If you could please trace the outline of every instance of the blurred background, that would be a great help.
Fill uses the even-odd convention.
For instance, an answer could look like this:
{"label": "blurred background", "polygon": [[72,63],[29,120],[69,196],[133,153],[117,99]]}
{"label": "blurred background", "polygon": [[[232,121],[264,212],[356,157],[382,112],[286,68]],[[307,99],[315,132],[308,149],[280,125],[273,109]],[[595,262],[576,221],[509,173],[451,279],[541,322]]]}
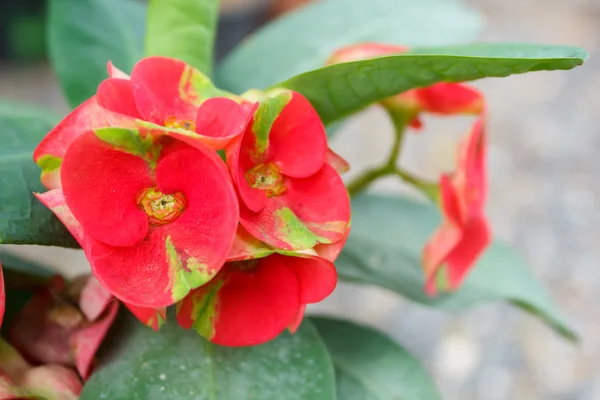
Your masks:
{"label": "blurred background", "polygon": [[[342,284],[328,300],[312,308],[312,312],[333,313],[378,326],[397,339],[421,359],[432,373],[446,400],[556,399],[600,400],[600,247],[596,244],[600,233],[600,186],[597,179],[600,173],[600,128],[596,120],[600,112],[600,59],[594,56],[600,48],[600,2],[596,0],[464,0],[485,15],[487,22],[481,41],[519,41],[583,46],[592,55],[585,65],[569,72],[544,72],[498,80],[490,79],[475,83],[487,96],[491,111],[489,164],[491,185],[488,210],[496,236],[510,242],[521,252],[564,311],[583,339],[579,347],[564,342],[539,321],[506,305],[487,305],[453,315],[415,305],[379,289]],[[0,98],[39,105],[65,115],[68,110],[57,82],[45,59],[44,0],[21,0],[2,3],[0,14]],[[410,134],[403,152],[402,163],[432,178],[453,167],[454,144],[472,122],[467,118],[425,119],[426,130],[419,135]],[[331,146],[351,162],[352,175],[380,160],[391,142],[391,127],[380,109],[369,109],[348,121]],[[223,0],[217,56],[222,57],[236,43],[267,20],[310,1]],[[10,250],[52,266],[70,277],[89,268],[80,251],[46,248],[8,246]],[[383,191],[406,190],[395,181],[383,181],[372,189]]]}

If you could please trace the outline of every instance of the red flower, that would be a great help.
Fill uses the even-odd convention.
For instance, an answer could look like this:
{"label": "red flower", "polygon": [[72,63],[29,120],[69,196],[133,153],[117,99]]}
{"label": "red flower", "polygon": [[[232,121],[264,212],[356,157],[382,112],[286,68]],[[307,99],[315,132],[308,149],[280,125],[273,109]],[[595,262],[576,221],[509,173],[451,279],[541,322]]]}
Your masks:
{"label": "red flower", "polygon": [[[446,115],[461,114],[480,114],[484,106],[484,99],[480,92],[474,88],[460,83],[451,83],[441,82],[428,87],[409,90],[384,100],[380,103],[390,112],[403,114],[411,118],[410,125],[414,128],[419,129],[423,126],[418,114],[423,112]],[[373,43],[362,43],[343,48],[336,51],[326,63],[331,64],[356,61],[371,58],[408,52],[410,48],[403,46],[396,46]]]}
{"label": "red flower", "polygon": [[[318,115],[306,98],[296,92],[277,90],[259,97],[259,107],[243,135],[234,139],[226,149],[227,160],[241,203],[240,220],[245,229],[257,238],[271,246],[281,249],[309,249],[320,243],[333,243],[342,239],[348,230],[350,215],[349,199],[344,184],[335,169],[327,164],[328,154],[326,133]],[[329,158],[337,159],[334,153],[329,153]]]}
{"label": "red flower", "polygon": [[60,364],[66,366],[75,366],[82,378],[86,379],[91,371],[94,356],[115,318],[118,308],[118,304],[109,292],[104,289],[94,277],[85,277],[67,286],[62,278],[57,276],[50,283],[47,288],[37,293],[25,306],[17,317],[9,333],[9,340],[21,353],[31,361],[44,364]]}
{"label": "red flower", "polygon": [[62,192],[55,190],[38,196],[71,230],[83,248],[91,264],[93,273],[110,292],[125,302],[138,307],[158,309],[174,303],[183,298],[189,291],[202,285],[214,277],[224,262],[234,237],[238,222],[238,203],[226,167],[216,153],[191,136],[172,131],[168,133],[182,141],[165,136],[163,130],[139,131],[120,128],[104,128],[86,132],[76,138],[67,149],[61,168]]}
{"label": "red flower", "polygon": [[433,296],[438,289],[445,290],[458,288],[470,269],[488,245],[490,241],[490,232],[484,209],[487,195],[486,156],[485,113],[476,122],[468,136],[459,143],[457,150],[457,169],[453,174],[441,176],[441,205],[444,216],[443,223],[429,240],[424,250],[424,270],[427,278],[426,291]]}
{"label": "red flower", "polygon": [[217,344],[229,346],[246,346],[259,344],[271,340],[288,327],[295,330],[301,321],[306,304],[319,302],[329,295],[335,288],[337,276],[333,263],[317,256],[316,253],[286,252],[279,254],[264,245],[240,228],[239,234],[225,265],[219,274],[209,283],[191,292],[178,306],[178,322],[185,328],[194,328],[204,337]]}
{"label": "red flower", "polygon": [[17,400],[39,398],[58,400],[77,400],[82,389],[81,381],[73,370],[59,365],[51,364],[33,367],[12,347],[2,339],[0,339],[0,400]]}
{"label": "red flower", "polygon": [[241,99],[226,92],[216,89],[207,77],[197,70],[181,61],[162,57],[148,57],[140,61],[134,66],[131,77],[114,67],[112,63],[108,64],[109,77],[100,84],[96,95],[89,99],[73,111],[46,136],[34,152],[34,160],[42,169],[42,181],[48,189],[60,188],[59,172],[62,160],[67,149],[74,139],[83,133],[96,128],[108,126],[115,126],[131,128],[163,129],[165,133],[176,132],[182,135],[194,136],[212,149],[221,149],[234,137],[240,134],[245,126],[253,104],[243,104]]}

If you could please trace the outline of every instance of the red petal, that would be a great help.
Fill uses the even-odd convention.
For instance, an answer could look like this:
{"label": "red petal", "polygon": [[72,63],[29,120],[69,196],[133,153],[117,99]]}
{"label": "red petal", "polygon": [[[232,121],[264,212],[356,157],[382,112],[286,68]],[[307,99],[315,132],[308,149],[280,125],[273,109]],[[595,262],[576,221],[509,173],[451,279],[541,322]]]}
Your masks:
{"label": "red petal", "polygon": [[[134,118],[141,118],[136,105],[133,95],[131,81],[127,79],[109,78],[101,82],[98,88],[96,97],[100,106],[110,111]],[[101,126],[95,126],[96,129]]]}
{"label": "red petal", "polygon": [[159,331],[161,326],[166,322],[166,308],[162,308],[158,309],[139,307],[128,303],[123,303],[130,311],[134,316],[147,326],[152,328],[155,331]]}
{"label": "red petal", "polygon": [[94,274],[102,284],[118,298],[124,302],[147,308],[160,308],[174,304],[171,290],[177,274],[177,269],[169,264],[166,242],[166,230],[158,228],[149,230],[147,237],[134,247],[115,247],[106,245],[88,236],[84,249]]}
{"label": "red petal", "polygon": [[336,286],[337,280],[337,273],[333,263],[320,257],[313,256],[311,257],[286,257],[284,261],[286,266],[294,271],[298,278],[300,285],[300,302],[304,304],[320,302],[332,293]]}
{"label": "red petal", "polygon": [[249,346],[264,343],[274,338],[284,330],[296,316],[301,305],[299,299],[299,283],[297,277],[291,269],[285,267],[287,257],[279,255],[273,255],[259,260],[255,268],[244,270],[234,267],[230,267],[223,285],[219,290],[214,328],[214,335],[210,340],[216,344],[228,346]]}
{"label": "red petal", "polygon": [[2,324],[3,318],[4,316],[6,299],[5,292],[3,273],[1,263],[0,266],[0,327]]}
{"label": "red petal", "polygon": [[[292,177],[307,177],[319,171],[326,159],[327,149],[327,142],[325,129],[318,114],[307,99],[299,93],[291,91],[291,99],[275,119],[268,135],[268,153],[267,162],[272,162],[279,166],[284,175]],[[263,109],[259,108],[256,119],[257,123],[262,124],[267,115],[259,116]],[[256,129],[256,124],[252,129]],[[271,110],[267,109],[265,113]]]}
{"label": "red petal", "polygon": [[336,170],[339,174],[349,171],[350,167],[349,163],[339,155],[332,150],[328,148],[327,154],[326,163]]}
{"label": "red petal", "polygon": [[76,331],[70,336],[70,342],[73,347],[75,365],[82,379],[86,380],[90,374],[93,364],[94,357],[100,345],[104,339],[117,314],[119,304],[115,301],[109,305],[109,307],[103,315],[91,325]]}
{"label": "red petal", "polygon": [[82,226],[75,218],[66,204],[62,190],[58,189],[54,189],[41,194],[34,194],[38,200],[54,213],[57,217],[65,226],[78,242],[80,246],[84,247],[84,238],[85,238]]}
{"label": "red petal", "polygon": [[112,61],[108,61],[107,65],[107,69],[108,75],[110,78],[129,79],[130,79],[130,76],[124,72],[113,65]]}
{"label": "red petal", "polygon": [[86,233],[107,244],[118,246],[132,246],[139,242],[146,236],[148,229],[148,217],[136,204],[136,195],[143,189],[154,186],[148,166],[143,159],[115,149],[98,138],[92,130],[73,141],[66,154],[61,169],[61,178],[63,185],[63,192],[72,213],[85,229]]}
{"label": "red petal", "polygon": [[160,157],[156,170],[156,178],[159,189],[164,193],[182,192],[188,203],[182,214],[170,224],[163,226],[172,242],[174,254],[184,264],[178,274],[187,274],[184,279],[177,279],[173,284],[182,286],[173,287],[174,300],[177,301],[184,297],[189,291],[204,284],[214,277],[225,261],[235,237],[239,219],[239,205],[225,165],[215,153],[198,143],[196,148],[184,144]]}
{"label": "red petal", "polygon": [[489,226],[484,216],[480,216],[469,221],[462,232],[463,234],[461,241],[455,246],[446,259],[446,263],[448,271],[449,289],[457,289],[464,279],[468,272],[490,243],[491,237]]}
{"label": "red petal", "polygon": [[422,109],[427,112],[450,115],[451,114],[478,114],[483,111],[484,103],[484,99],[481,93],[475,88],[463,84],[442,82],[428,87],[416,90],[416,95]]}
{"label": "red petal", "polygon": [[338,50],[328,59],[327,64],[335,64],[345,62],[349,62],[382,56],[390,54],[398,54],[406,52],[410,49],[404,46],[390,45],[367,42],[365,43],[360,43],[344,47]]}
{"label": "red petal", "polygon": [[108,306],[111,301],[115,301],[111,293],[103,287],[95,277],[90,276],[87,281],[81,292],[79,300],[79,307],[89,321],[95,321],[104,311]]}
{"label": "red petal", "polygon": [[242,134],[251,120],[254,109],[246,110],[245,107],[233,100],[223,97],[217,97],[205,100],[198,109],[197,116],[195,120],[196,128],[196,132],[208,139],[203,142],[213,149],[218,150],[223,148],[235,137]]}
{"label": "red petal", "polygon": [[[45,157],[51,156],[62,159],[68,147],[74,139],[88,130],[95,127],[108,125],[104,111],[98,104],[95,96],[83,103],[69,114],[53,129],[45,136],[35,150],[33,154],[34,161],[43,168]],[[42,183],[49,189],[60,188],[60,183],[59,175],[60,173],[60,168],[52,168],[52,170],[42,171]]]}
{"label": "red petal", "polygon": [[287,327],[290,333],[294,334],[297,331],[301,324],[303,320],[306,308],[306,305],[302,305],[299,310],[296,316],[292,321]]}
{"label": "red petal", "polygon": [[330,244],[319,244],[314,247],[314,249],[317,253],[319,257],[323,258],[333,263],[337,258],[343,249],[348,238],[350,233],[350,226],[345,235],[341,240]]}

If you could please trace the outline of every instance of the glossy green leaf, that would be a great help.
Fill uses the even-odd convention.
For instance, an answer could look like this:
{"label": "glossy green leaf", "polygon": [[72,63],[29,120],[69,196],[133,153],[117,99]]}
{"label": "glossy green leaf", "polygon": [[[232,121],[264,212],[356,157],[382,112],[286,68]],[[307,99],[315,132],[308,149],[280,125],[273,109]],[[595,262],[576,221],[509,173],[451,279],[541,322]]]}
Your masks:
{"label": "glossy green leaf", "polygon": [[301,74],[272,86],[288,88],[304,94],[318,111],[326,125],[385,98],[413,88],[428,86],[442,81],[451,82],[469,81],[489,77],[504,77],[514,74],[546,70],[568,70],[582,64],[588,54],[584,50],[576,47],[521,44],[480,44],[472,45],[415,49],[416,54],[403,54],[341,64],[326,67]]}
{"label": "glossy green leaf", "polygon": [[42,192],[46,190],[40,182],[40,170],[33,161],[32,154],[34,149],[44,136],[54,125],[58,118],[46,112],[28,107],[9,104],[0,103],[0,170],[0,243],[56,245],[70,247],[77,247],[76,242],[54,215],[32,196],[32,192]]}
{"label": "glossy green leaf", "polygon": [[322,0],[304,7],[298,11],[290,13],[266,26],[246,39],[231,52],[221,64],[217,72],[218,86],[231,91],[240,93],[251,88],[265,88],[289,77],[320,67],[334,51],[343,46],[366,41],[416,46],[454,44],[473,41],[482,26],[482,19],[479,14],[456,1],[450,0]]}
{"label": "glossy green leaf", "polygon": [[143,55],[143,38],[145,30],[145,22],[146,6],[143,2],[134,0],[49,0],[48,33],[50,59],[59,79],[69,104],[74,107],[94,95],[99,83],[107,77],[106,64],[111,60],[115,66],[129,73],[132,67]]}
{"label": "glossy green leaf", "polygon": [[223,347],[212,344],[201,337],[193,330],[183,330],[173,320],[164,325],[158,333],[147,328],[129,316],[123,314],[112,330],[100,356],[100,367],[87,382],[80,400],[115,399],[142,400],[209,400],[259,400],[335,400],[334,373],[330,358],[322,341],[310,323],[305,323],[295,335],[284,333],[271,342],[258,346],[237,348]]}
{"label": "glossy green leaf", "polygon": [[171,57],[180,59],[195,67],[210,76],[212,69],[215,34],[219,9],[219,0],[150,0],[148,12],[148,29],[146,35],[145,52],[147,56],[155,55]]}
{"label": "glossy green leaf", "polygon": [[443,294],[432,298],[423,293],[424,281],[421,265],[421,253],[424,245],[441,220],[438,212],[433,206],[398,197],[362,195],[352,200],[353,218],[352,232],[344,249],[336,263],[340,279],[377,285],[391,290],[422,304],[457,311],[480,303],[494,301],[507,301],[542,319],[564,337],[573,340],[578,339],[560,311],[517,253],[501,243],[495,243],[487,250],[458,291],[450,294]]}
{"label": "glossy green leaf", "polygon": [[381,333],[371,328],[340,320],[320,317],[310,319],[316,327],[330,354],[335,368],[336,376],[337,400],[435,400],[440,398],[436,388],[430,376],[418,360],[413,357],[410,353],[392,339]]}

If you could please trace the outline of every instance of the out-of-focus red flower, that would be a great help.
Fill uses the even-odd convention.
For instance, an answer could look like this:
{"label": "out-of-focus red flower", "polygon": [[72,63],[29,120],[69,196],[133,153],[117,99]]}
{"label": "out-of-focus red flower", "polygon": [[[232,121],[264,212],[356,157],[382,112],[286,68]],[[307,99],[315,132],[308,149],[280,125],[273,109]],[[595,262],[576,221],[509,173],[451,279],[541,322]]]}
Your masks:
{"label": "out-of-focus red flower", "polygon": [[71,231],[83,248],[97,278],[115,296],[130,305],[146,308],[159,309],[172,304],[183,298],[189,291],[202,285],[214,277],[223,264],[234,238],[239,218],[239,207],[226,166],[216,153],[194,138],[173,132],[181,141],[154,131],[144,132],[121,128],[102,128],[80,134],[67,148],[61,168],[62,191],[57,189],[38,196],[41,201],[54,212]]}
{"label": "out-of-focus red flower", "polygon": [[240,199],[240,220],[245,229],[257,238],[275,248],[291,250],[309,249],[320,243],[333,243],[342,239],[348,230],[350,215],[350,206],[347,191],[336,169],[328,164],[328,160],[339,168],[345,168],[343,161],[334,152],[328,152],[325,130],[318,115],[307,99],[298,93],[284,90],[277,90],[258,95],[259,107],[243,135],[234,139],[226,148],[227,162]]}
{"label": "out-of-focus red flower", "polygon": [[91,371],[95,354],[116,316],[118,308],[118,302],[93,276],[80,278],[67,286],[61,277],[55,277],[45,289],[35,294],[16,318],[9,332],[9,341],[30,361],[42,364],[58,364],[75,367],[83,379],[87,379]]}
{"label": "out-of-focus red flower", "polygon": [[470,133],[457,146],[457,167],[453,174],[443,175],[441,179],[441,207],[443,214],[443,223],[428,241],[424,250],[424,269],[426,277],[426,291],[433,296],[438,290],[450,290],[457,289],[484,250],[489,244],[491,236],[485,213],[485,205],[487,193],[485,112],[475,123]]}
{"label": "out-of-focus red flower", "polygon": [[306,304],[319,302],[329,295],[336,286],[337,276],[335,268],[332,262],[320,257],[314,252],[285,252],[279,253],[261,243],[240,227],[234,246],[223,269],[211,282],[193,291],[182,301],[178,304],[178,322],[185,328],[194,328],[204,337],[217,344],[229,346],[247,346],[263,343],[274,338],[288,327],[294,332],[301,322]]}
{"label": "out-of-focus red flower", "polygon": [[[473,87],[460,83],[452,83],[442,82],[423,88],[412,89],[384,100],[380,103],[391,113],[400,113],[409,118],[411,127],[419,129],[423,126],[419,117],[422,112],[442,115],[465,114],[471,114],[476,115],[482,113],[484,106],[484,99],[480,92]],[[404,53],[409,51],[409,47],[370,43],[362,43],[338,49],[326,63],[332,64],[362,60],[372,58]]]}
{"label": "out-of-focus red flower", "polygon": [[82,383],[74,370],[55,364],[50,364],[33,367],[11,346],[0,338],[0,400],[18,400],[43,398],[49,400],[77,400],[82,389]]}
{"label": "out-of-focus red flower", "polygon": [[42,169],[42,181],[48,189],[61,188],[60,167],[67,149],[75,138],[87,131],[106,126],[116,126],[130,128],[163,129],[164,133],[177,132],[181,135],[193,136],[207,146],[215,150],[221,149],[244,130],[252,105],[233,95],[215,88],[209,79],[199,71],[182,61],[163,57],[147,57],[138,62],[134,67],[130,77],[109,63],[108,68],[109,78],[99,84],[97,93],[70,113],[44,138],[34,152],[34,160]]}

